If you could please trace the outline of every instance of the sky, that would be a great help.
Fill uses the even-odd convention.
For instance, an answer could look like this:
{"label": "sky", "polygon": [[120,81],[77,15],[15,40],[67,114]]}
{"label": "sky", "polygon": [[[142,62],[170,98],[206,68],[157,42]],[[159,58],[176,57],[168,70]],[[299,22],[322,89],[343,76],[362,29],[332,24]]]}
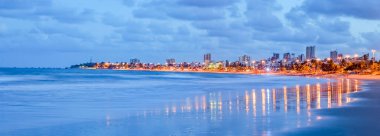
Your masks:
{"label": "sky", "polygon": [[[274,53],[282,54],[288,52],[298,54],[305,53],[306,46],[315,45],[318,57],[328,57],[330,51],[335,50],[344,54],[358,54],[369,53],[373,49],[380,51],[380,0],[374,0],[0,0],[0,67],[66,67],[75,64],[92,61],[128,62],[132,58],[138,58],[144,62],[153,62],[162,63],[168,58],[175,58],[177,62],[188,61],[202,61],[204,53],[212,53],[212,60],[237,60],[239,56],[246,54],[257,60],[270,57]],[[380,58],[379,52],[376,56]]]}

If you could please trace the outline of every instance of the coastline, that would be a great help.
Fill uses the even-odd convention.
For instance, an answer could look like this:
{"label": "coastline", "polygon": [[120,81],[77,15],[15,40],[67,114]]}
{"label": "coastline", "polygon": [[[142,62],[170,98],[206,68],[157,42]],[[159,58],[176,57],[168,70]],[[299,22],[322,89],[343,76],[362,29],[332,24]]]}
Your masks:
{"label": "coastline", "polygon": [[[239,74],[258,75],[270,75],[289,76],[294,76],[309,77],[326,78],[330,78],[334,79],[339,78],[351,79],[364,80],[380,80],[380,75],[370,75],[350,74],[326,74],[320,73],[322,74],[303,73],[299,73],[281,72],[273,72],[253,71],[240,72],[232,71],[192,71],[186,70],[188,71],[176,70],[158,70],[138,69],[112,69],[110,70],[125,71],[139,71],[164,72],[183,73],[200,73],[219,74]],[[84,70],[103,70],[101,69],[88,69],[84,68]]]}

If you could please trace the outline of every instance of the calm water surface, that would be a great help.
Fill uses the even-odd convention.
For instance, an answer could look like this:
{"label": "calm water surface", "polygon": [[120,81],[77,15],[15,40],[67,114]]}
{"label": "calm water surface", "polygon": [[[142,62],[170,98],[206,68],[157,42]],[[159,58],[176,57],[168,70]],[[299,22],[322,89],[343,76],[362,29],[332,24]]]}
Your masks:
{"label": "calm water surface", "polygon": [[0,69],[0,136],[15,135],[34,135],[38,136],[45,135],[108,135],[280,135],[285,132],[299,128],[311,126],[316,122],[328,119],[313,112],[319,109],[334,108],[356,101],[347,94],[360,91],[360,83],[356,80],[338,79],[334,80],[311,78],[262,75],[244,75],[193,73],[150,72],[128,71],[88,70],[41,69]]}

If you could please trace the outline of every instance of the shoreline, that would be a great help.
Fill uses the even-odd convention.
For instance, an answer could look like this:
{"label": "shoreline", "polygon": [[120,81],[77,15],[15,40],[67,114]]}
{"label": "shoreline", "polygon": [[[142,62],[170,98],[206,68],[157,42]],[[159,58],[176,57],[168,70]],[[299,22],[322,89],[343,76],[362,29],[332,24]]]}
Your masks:
{"label": "shoreline", "polygon": [[[364,80],[380,80],[380,75],[370,75],[350,74],[321,74],[303,73],[299,73],[279,72],[269,72],[253,71],[239,72],[219,71],[191,71],[171,70],[155,70],[137,69],[107,69],[105,70],[125,71],[137,71],[156,72],[164,72],[183,73],[200,73],[219,74],[236,74],[255,75],[270,75],[289,76],[294,76],[307,77],[326,78],[334,78],[332,79],[341,78],[351,79]],[[104,70],[102,69],[83,69],[86,70]]]}

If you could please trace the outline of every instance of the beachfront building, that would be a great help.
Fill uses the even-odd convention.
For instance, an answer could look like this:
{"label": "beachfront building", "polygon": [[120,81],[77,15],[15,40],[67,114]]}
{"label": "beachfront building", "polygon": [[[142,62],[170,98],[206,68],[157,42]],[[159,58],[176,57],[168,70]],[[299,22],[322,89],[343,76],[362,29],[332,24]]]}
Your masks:
{"label": "beachfront building", "polygon": [[130,59],[130,64],[136,64],[140,63],[140,60],[136,58],[132,58],[134,59]]}
{"label": "beachfront building", "polygon": [[309,60],[317,58],[316,57],[315,53],[316,49],[316,46],[307,46],[306,49],[306,59]]}
{"label": "beachfront building", "polygon": [[250,56],[246,55],[242,55],[244,56],[239,57],[239,61],[241,65],[242,64],[244,66],[250,66]]}
{"label": "beachfront building", "polygon": [[291,59],[291,54],[289,53],[284,53],[283,57],[283,61],[290,61]]}
{"label": "beachfront building", "polygon": [[174,58],[169,58],[171,59],[166,59],[166,65],[169,66],[175,66],[176,61],[175,60]]}
{"label": "beachfront building", "polygon": [[204,65],[206,66],[210,64],[211,62],[211,54],[209,53],[205,54],[204,55]]}
{"label": "beachfront building", "polygon": [[277,61],[280,57],[279,58],[280,54],[278,53],[273,53],[273,56],[271,57],[271,61]]}
{"label": "beachfront building", "polygon": [[335,49],[334,51],[330,51],[330,59],[334,61],[335,63],[338,59],[338,53]]}
{"label": "beachfront building", "polygon": [[307,61],[306,60],[305,56],[306,55],[302,54],[298,56],[298,61],[301,62]]}

